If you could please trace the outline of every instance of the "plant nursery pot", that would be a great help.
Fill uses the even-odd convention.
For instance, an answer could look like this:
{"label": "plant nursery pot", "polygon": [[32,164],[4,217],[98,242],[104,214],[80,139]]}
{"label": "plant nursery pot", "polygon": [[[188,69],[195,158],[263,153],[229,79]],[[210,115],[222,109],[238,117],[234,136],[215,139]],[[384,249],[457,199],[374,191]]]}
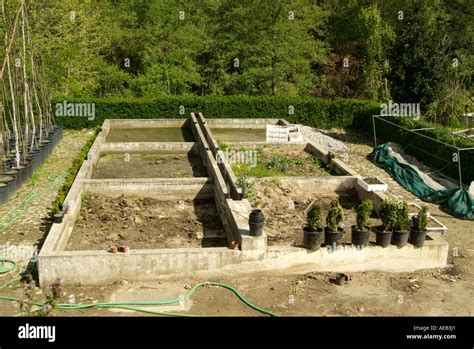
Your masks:
{"label": "plant nursery pot", "polygon": [[376,245],[380,246],[384,248],[388,247],[391,243],[392,235],[392,231],[390,231],[384,230],[383,226],[379,226],[374,228],[374,231],[376,235]]}
{"label": "plant nursery pot", "polygon": [[263,212],[259,209],[253,209],[249,216],[249,220],[250,236],[256,236],[254,237],[260,236],[263,234],[263,230],[264,218]]}
{"label": "plant nursery pot", "polygon": [[408,242],[409,235],[409,231],[402,231],[394,230],[392,234],[391,244],[392,242],[392,244],[398,246],[396,247],[401,247],[405,246]]}
{"label": "plant nursery pot", "polygon": [[341,241],[344,233],[344,229],[342,228],[337,228],[337,231],[332,231],[329,227],[325,227],[324,230],[325,234],[324,235],[325,246],[334,246],[336,247],[341,245]]}
{"label": "plant nursery pot", "polygon": [[366,229],[364,230],[359,230],[355,224],[351,228],[351,240],[352,244],[361,249],[367,246],[370,238],[371,231],[370,227],[366,227]]}
{"label": "plant nursery pot", "polygon": [[316,230],[309,227],[305,227],[303,228],[304,238],[304,248],[310,250],[314,251],[319,249],[322,243],[322,241],[324,230],[320,228],[316,229]]}
{"label": "plant nursery pot", "polygon": [[53,219],[54,217],[54,223],[62,223],[64,217],[64,213],[62,212],[54,214]]}
{"label": "plant nursery pot", "polygon": [[426,238],[427,232],[427,230],[421,231],[410,229],[410,231],[409,242],[415,246],[416,247],[422,247],[424,244]]}

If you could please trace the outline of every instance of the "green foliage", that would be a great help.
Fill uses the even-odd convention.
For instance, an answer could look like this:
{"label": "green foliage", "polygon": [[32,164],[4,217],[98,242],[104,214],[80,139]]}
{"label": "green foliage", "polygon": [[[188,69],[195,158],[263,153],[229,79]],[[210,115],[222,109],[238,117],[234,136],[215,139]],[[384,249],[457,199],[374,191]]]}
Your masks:
{"label": "green foliage", "polygon": [[291,164],[291,159],[289,158],[277,155],[273,155],[267,165],[267,168],[271,170],[275,170],[279,172],[281,172],[285,174],[288,173],[290,164]]}
{"label": "green foliage", "polygon": [[343,210],[340,204],[338,199],[335,199],[331,201],[330,208],[327,215],[326,219],[326,223],[329,228],[333,231],[336,231],[340,224],[342,223],[344,215]]}
{"label": "green foliage", "polygon": [[407,230],[409,225],[408,204],[404,201],[397,204],[397,217],[394,229],[398,231],[405,231]]}
{"label": "green foliage", "polygon": [[389,200],[384,200],[381,206],[379,211],[379,215],[381,219],[383,224],[384,230],[391,231],[393,230],[396,224],[398,216],[398,208],[397,203],[394,202]]}
{"label": "green foliage", "polygon": [[258,195],[254,190],[254,186],[252,182],[249,182],[248,178],[245,176],[239,176],[237,179],[236,184],[242,188],[244,194],[244,198],[249,200],[249,202],[253,205],[257,205],[260,201],[260,199]]}
{"label": "green foliage", "polygon": [[428,206],[424,206],[419,210],[418,214],[412,217],[412,226],[414,230],[422,232],[425,231],[428,223]]}
{"label": "green foliage", "polygon": [[423,112],[431,110],[430,105],[442,98],[448,75],[445,73],[449,68],[450,60],[448,54],[449,49],[445,42],[446,22],[446,16],[440,1],[404,1],[403,20],[393,22],[397,37],[391,49],[390,56],[390,71],[389,75],[391,90],[395,101],[402,103],[420,103]]}
{"label": "green foliage", "polygon": [[98,127],[95,131],[93,136],[89,138],[79,152],[76,158],[74,159],[72,164],[68,171],[65,181],[59,190],[56,199],[52,203],[52,214],[58,213],[62,211],[64,202],[67,195],[81,167],[83,162],[86,158],[90,148],[94,142],[96,137],[100,130]]}
{"label": "green foliage", "polygon": [[356,219],[357,227],[360,230],[365,230],[367,226],[371,225],[370,224],[369,219],[371,214],[373,210],[373,204],[371,200],[367,199],[362,201],[356,209],[357,215]]}
{"label": "green foliage", "polygon": [[307,214],[307,226],[315,230],[321,228],[322,226],[322,222],[323,214],[321,208],[321,207],[318,203],[314,203],[310,208]]}
{"label": "green foliage", "polygon": [[[283,118],[293,123],[300,123],[310,126],[324,129],[349,127],[355,119],[369,119],[375,113],[380,111],[378,104],[362,100],[353,100],[341,99],[329,100],[316,98],[290,97],[277,96],[273,97],[258,97],[238,96],[216,97],[173,96],[152,99],[134,99],[114,98],[100,99],[86,98],[82,99],[66,98],[54,98],[53,103],[53,111],[55,103],[61,103],[65,100],[72,103],[94,103],[96,118],[91,121],[84,117],[56,117],[56,123],[65,127],[79,129],[101,125],[105,119],[168,118],[188,118],[190,112],[199,111],[207,118],[266,118],[270,117]],[[289,106],[294,106],[294,114],[288,115]],[[185,115],[180,114],[180,105],[185,106]]]}
{"label": "green foliage", "polygon": [[371,6],[360,9],[357,20],[358,28],[358,33],[362,46],[362,54],[364,89],[364,93],[366,97],[374,101],[387,100],[390,98],[389,91],[385,88],[384,79],[388,71],[388,61],[387,52],[389,47],[392,43],[395,35],[390,26],[384,22],[381,16],[380,11],[376,6]]}
{"label": "green foliage", "polygon": [[89,207],[92,201],[92,194],[90,192],[86,192],[82,194],[81,201],[81,206],[87,208]]}

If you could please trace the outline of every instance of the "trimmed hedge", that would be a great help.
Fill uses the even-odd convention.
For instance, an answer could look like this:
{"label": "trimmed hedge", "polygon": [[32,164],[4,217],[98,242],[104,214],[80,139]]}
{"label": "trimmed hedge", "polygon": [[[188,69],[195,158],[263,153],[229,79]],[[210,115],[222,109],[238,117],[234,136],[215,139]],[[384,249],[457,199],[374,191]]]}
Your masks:
{"label": "trimmed hedge", "polygon": [[[202,112],[207,118],[283,118],[293,123],[300,123],[319,128],[347,127],[352,125],[354,118],[366,116],[370,117],[374,112],[378,113],[380,109],[378,104],[362,100],[337,99],[333,100],[314,98],[266,97],[231,96],[220,97],[175,96],[150,100],[144,99],[82,99],[54,98],[52,106],[54,114],[56,109],[56,103],[61,103],[65,100],[71,103],[95,103],[95,119],[91,122],[86,116],[55,116],[56,123],[68,128],[88,128],[101,125],[105,119],[164,118],[187,118],[191,112]],[[184,114],[180,114],[180,106],[185,107]],[[291,105],[294,109],[294,114],[290,114]]]}
{"label": "trimmed hedge", "polygon": [[[444,132],[441,126],[435,125],[425,121],[416,121],[406,117],[386,116],[384,119],[408,129],[414,129],[436,127],[437,129],[418,131],[421,133],[435,140],[432,140],[415,134],[399,128],[395,126],[376,119],[376,128],[377,138],[386,142],[390,141],[398,143],[402,145],[407,153],[414,156],[420,161],[434,169],[443,173],[456,180],[459,178],[459,174],[458,163],[453,162],[453,155],[456,151],[456,149],[437,142],[440,141],[461,148],[474,148],[474,142],[463,138],[451,136],[448,132]],[[474,150],[461,151],[461,159],[462,179],[464,184],[469,185],[474,179]],[[354,120],[354,126],[358,129],[373,132],[373,123],[372,118],[363,117]]]}
{"label": "trimmed hedge", "polygon": [[100,132],[100,128],[96,128],[93,136],[89,138],[79,152],[76,158],[74,159],[72,164],[67,173],[67,176],[64,183],[58,191],[57,197],[52,203],[52,215],[60,212],[65,199],[85,159],[99,132]]}

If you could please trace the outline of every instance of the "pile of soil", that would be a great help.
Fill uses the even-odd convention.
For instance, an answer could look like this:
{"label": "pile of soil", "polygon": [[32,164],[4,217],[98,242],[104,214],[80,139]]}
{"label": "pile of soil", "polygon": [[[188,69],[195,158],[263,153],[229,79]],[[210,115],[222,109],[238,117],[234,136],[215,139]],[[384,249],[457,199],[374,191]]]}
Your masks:
{"label": "pile of soil", "polygon": [[83,204],[67,246],[67,250],[106,250],[113,245],[127,245],[131,249],[143,249],[227,246],[225,234],[213,200],[161,201],[148,197],[143,198],[122,196],[114,198],[86,193],[83,198]]}

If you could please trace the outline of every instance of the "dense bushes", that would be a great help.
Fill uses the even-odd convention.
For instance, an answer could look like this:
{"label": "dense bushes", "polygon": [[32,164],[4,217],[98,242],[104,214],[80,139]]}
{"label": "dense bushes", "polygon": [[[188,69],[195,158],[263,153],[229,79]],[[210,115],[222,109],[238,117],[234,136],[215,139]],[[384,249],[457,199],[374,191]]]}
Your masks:
{"label": "dense bushes", "polygon": [[66,176],[65,181],[59,190],[56,199],[52,203],[52,213],[55,214],[61,211],[65,199],[83,163],[86,158],[90,148],[94,142],[97,135],[100,131],[100,128],[96,128],[93,136],[89,138],[81,149],[79,153],[74,160]]}
{"label": "dense bushes", "polygon": [[[433,129],[420,130],[418,132],[433,139],[427,138],[405,130],[380,120],[376,119],[376,132],[379,143],[383,141],[387,142],[390,141],[398,143],[404,147],[406,152],[414,156],[419,160],[432,168],[445,174],[454,179],[459,179],[459,174],[458,163],[452,161],[454,158],[453,153],[457,152],[455,148],[443,144],[438,142],[443,142],[461,148],[470,148],[474,147],[474,140],[472,141],[454,136],[440,127]],[[465,184],[469,185],[471,181],[474,181],[474,150],[461,151],[460,157],[462,172],[462,179]],[[386,116],[384,119],[408,129],[432,128],[436,125],[423,121],[416,121],[407,117]],[[372,117],[354,118],[354,126],[358,129],[373,132],[373,124]]]}
{"label": "dense bushes", "polygon": [[69,128],[81,128],[101,125],[104,119],[163,118],[182,118],[189,117],[190,112],[197,111],[201,112],[208,118],[283,118],[294,123],[301,123],[319,128],[344,127],[350,126],[353,122],[354,117],[370,117],[374,112],[378,113],[379,109],[378,104],[362,100],[338,99],[333,100],[310,98],[269,97],[247,97],[243,96],[209,97],[182,96],[178,97],[159,98],[150,100],[140,99],[87,99],[75,100],[64,98],[56,98],[53,102],[53,113],[56,109],[55,105],[66,100],[71,103],[95,103],[95,119],[91,121],[85,116],[56,116],[56,123]]}

